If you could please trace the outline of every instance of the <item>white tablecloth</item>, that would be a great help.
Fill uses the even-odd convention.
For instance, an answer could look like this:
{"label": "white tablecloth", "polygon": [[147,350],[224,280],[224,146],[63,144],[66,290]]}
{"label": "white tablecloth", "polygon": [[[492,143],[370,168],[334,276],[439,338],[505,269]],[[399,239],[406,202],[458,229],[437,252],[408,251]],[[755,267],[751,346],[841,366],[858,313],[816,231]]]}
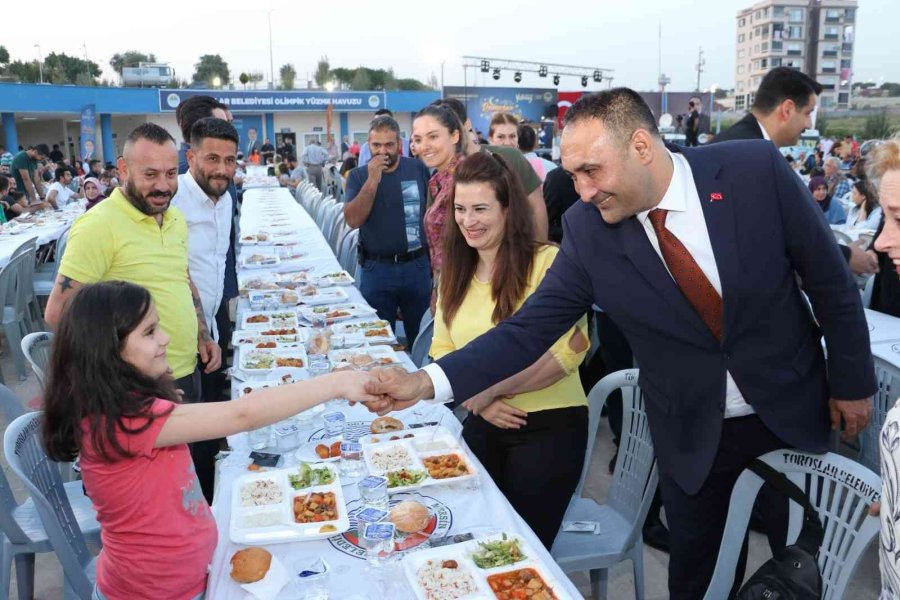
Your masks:
{"label": "white tablecloth", "polygon": [[[68,208],[63,211],[56,211],[52,214],[56,217],[60,217],[61,220],[39,225],[35,225],[17,234],[0,234],[0,268],[5,267],[16,249],[30,239],[36,238],[39,246],[58,240],[61,235],[70,228],[72,223],[84,210],[79,207]],[[9,225],[3,225],[4,229],[8,229]]]}
{"label": "white tablecloth", "polygon": [[[417,499],[430,506],[438,518],[434,537],[472,532],[477,537],[503,531],[519,535],[529,544],[559,584],[557,591],[562,599],[582,597],[529,528],[513,509],[477,460],[469,455],[479,474],[478,483],[469,485],[464,483],[431,486],[420,491],[392,495],[392,500]],[[404,600],[416,597],[397,564],[380,571],[381,576],[374,576],[351,536],[339,535],[326,540],[269,545],[268,549],[291,571],[300,563],[313,561],[321,557],[330,567],[330,598],[385,598]],[[212,561],[207,598],[211,600],[244,599],[249,595],[230,576],[230,557],[241,547],[229,540],[232,486],[237,478],[247,473],[246,466],[250,461],[247,433],[228,438],[233,452],[222,464],[215,498],[212,508],[218,525],[219,541]],[[263,204],[281,204],[295,222],[309,260],[317,269],[331,271],[340,270],[337,261],[312,219],[294,200],[286,189],[265,189],[245,192],[240,226],[242,232],[249,232],[265,225],[260,209]],[[458,436],[462,426],[445,406],[421,403],[395,415],[406,423],[438,422]],[[362,431],[375,416],[362,406],[351,407],[339,402],[338,407],[345,413],[347,420]],[[346,485],[343,490],[350,512],[360,507],[357,485]],[[303,442],[322,438],[321,420],[317,418],[312,427],[302,432]],[[298,463],[294,452],[284,454],[282,467]],[[346,288],[354,302],[363,302],[357,288]],[[413,366],[407,355],[403,355],[404,366],[411,370]],[[291,598],[286,587],[279,598]],[[246,300],[242,300],[239,312],[247,309]]]}
{"label": "white tablecloth", "polygon": [[869,330],[870,342],[873,346],[878,343],[900,341],[900,318],[890,315],[869,309],[865,309],[865,314]]}

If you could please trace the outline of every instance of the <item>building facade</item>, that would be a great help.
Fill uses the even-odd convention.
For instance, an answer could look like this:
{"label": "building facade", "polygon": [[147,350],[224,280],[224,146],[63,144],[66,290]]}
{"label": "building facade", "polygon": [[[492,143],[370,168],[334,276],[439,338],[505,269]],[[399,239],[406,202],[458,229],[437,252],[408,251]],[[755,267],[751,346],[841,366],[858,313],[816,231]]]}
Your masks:
{"label": "building facade", "polygon": [[735,81],[735,110],[749,110],[761,80],[771,68],[785,66],[797,69],[811,76],[824,87],[818,104],[823,108],[833,110],[849,109],[853,70],[853,59],[856,33],[857,0],[764,0],[738,12],[736,20],[737,30]]}

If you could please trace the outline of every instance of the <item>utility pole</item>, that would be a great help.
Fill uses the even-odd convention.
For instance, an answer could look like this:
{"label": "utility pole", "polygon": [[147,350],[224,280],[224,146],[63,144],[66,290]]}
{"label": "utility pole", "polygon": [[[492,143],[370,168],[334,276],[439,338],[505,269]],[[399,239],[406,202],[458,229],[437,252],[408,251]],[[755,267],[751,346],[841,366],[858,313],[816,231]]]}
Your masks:
{"label": "utility pole", "polygon": [[272,38],[271,17],[272,9],[267,10],[269,35],[270,49],[270,72],[271,76],[270,83],[270,89],[274,89],[275,87],[274,71],[273,48]]}
{"label": "utility pole", "polygon": [[703,58],[704,52],[700,46],[698,56],[698,61],[696,67],[697,72],[697,76],[696,91],[700,92],[700,78],[701,74],[704,70],[703,68],[705,65],[705,59]]}
{"label": "utility pole", "polygon": [[34,44],[38,51],[39,80],[42,85],[43,83],[42,62],[43,62],[40,44]]}

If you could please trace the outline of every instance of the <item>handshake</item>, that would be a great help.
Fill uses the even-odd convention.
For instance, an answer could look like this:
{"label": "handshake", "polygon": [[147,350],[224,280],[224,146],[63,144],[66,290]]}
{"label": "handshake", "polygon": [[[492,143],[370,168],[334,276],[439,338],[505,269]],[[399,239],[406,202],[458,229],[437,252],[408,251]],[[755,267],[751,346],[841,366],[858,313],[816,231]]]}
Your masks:
{"label": "handshake", "polygon": [[363,402],[371,412],[383,415],[393,411],[405,409],[422,399],[433,397],[434,391],[431,379],[423,370],[410,373],[399,367],[386,367],[371,370],[365,378],[359,378],[360,373],[355,374],[354,380],[360,383],[353,393],[346,395],[353,405],[356,402]]}

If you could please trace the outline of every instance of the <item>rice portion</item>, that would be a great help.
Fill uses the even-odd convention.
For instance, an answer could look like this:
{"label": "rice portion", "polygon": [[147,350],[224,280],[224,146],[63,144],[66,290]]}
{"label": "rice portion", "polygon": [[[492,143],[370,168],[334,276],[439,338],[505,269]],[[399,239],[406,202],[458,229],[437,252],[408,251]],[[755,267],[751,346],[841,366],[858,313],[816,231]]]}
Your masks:
{"label": "rice portion", "polygon": [[283,491],[280,485],[273,479],[261,479],[244,484],[241,488],[241,505],[245,507],[277,504],[283,502]]}
{"label": "rice portion", "polygon": [[443,561],[429,560],[418,569],[417,576],[418,583],[424,589],[427,600],[454,600],[478,592],[478,588],[470,574],[460,564],[453,568],[446,568],[442,566]]}
{"label": "rice portion", "polygon": [[401,445],[397,445],[385,450],[373,452],[371,459],[373,466],[380,471],[390,471],[404,468],[412,465],[412,460],[406,448]]}

